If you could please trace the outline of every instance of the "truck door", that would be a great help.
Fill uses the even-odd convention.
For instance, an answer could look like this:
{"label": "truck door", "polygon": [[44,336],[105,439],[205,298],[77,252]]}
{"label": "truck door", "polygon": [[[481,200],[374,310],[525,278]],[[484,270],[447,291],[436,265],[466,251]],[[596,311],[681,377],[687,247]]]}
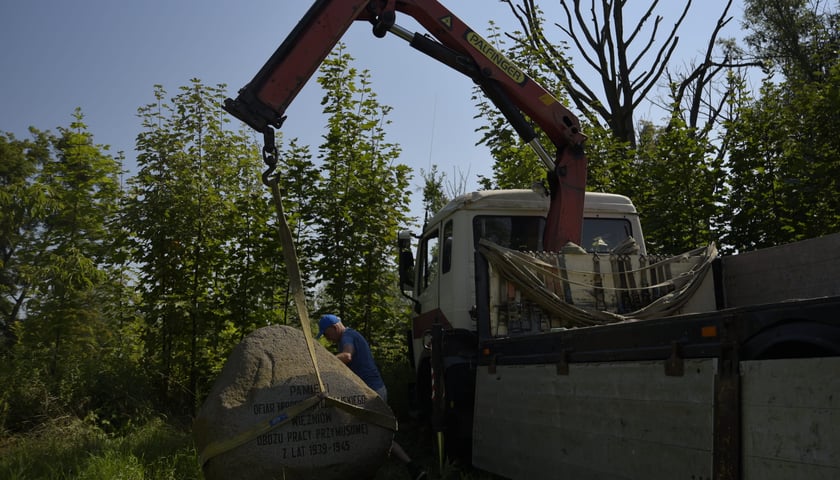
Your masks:
{"label": "truck door", "polygon": [[418,250],[416,287],[417,297],[421,305],[421,312],[426,312],[439,306],[439,282],[438,282],[440,262],[439,261],[440,247],[439,243],[440,236],[440,232],[439,228],[433,228],[422,238]]}

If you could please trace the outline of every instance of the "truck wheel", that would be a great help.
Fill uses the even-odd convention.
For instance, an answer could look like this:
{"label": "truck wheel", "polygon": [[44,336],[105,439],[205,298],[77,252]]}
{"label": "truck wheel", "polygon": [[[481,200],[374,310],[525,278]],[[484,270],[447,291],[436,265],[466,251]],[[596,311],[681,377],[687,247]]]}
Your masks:
{"label": "truck wheel", "polygon": [[741,360],[762,360],[788,358],[808,358],[840,355],[840,328],[815,322],[804,322],[800,321],[782,324],[761,332],[746,342],[741,351]]}

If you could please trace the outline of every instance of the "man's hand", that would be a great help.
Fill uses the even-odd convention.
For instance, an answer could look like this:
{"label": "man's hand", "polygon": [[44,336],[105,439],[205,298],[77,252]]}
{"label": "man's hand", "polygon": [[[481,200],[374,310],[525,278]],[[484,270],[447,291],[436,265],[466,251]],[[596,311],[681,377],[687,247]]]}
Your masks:
{"label": "man's hand", "polygon": [[345,345],[344,350],[336,355],[343,363],[348,364],[352,361],[352,358],[354,353],[354,349],[352,345],[348,344],[349,345]]}

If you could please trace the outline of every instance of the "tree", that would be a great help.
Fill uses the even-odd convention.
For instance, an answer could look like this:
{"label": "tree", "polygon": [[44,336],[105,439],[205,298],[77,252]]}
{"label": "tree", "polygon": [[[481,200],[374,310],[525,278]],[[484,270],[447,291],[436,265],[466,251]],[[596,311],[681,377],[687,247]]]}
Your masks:
{"label": "tree", "polygon": [[757,58],[763,62],[768,71],[778,71],[787,79],[811,82],[825,78],[830,72],[832,65],[836,63],[837,52],[840,45],[840,33],[837,28],[839,17],[838,12],[830,10],[830,3],[822,0],[745,0],[744,27],[751,32],[746,38],[746,42]]}
{"label": "tree", "polygon": [[420,175],[423,180],[423,201],[424,211],[427,218],[433,215],[439,211],[451,200],[446,194],[444,188],[445,174],[438,171],[437,165],[432,165],[431,169],[428,173],[421,169]]}
{"label": "tree", "polygon": [[[532,49],[556,76],[576,107],[590,122],[600,117],[617,137],[634,147],[636,142],[634,112],[661,77],[678,42],[677,32],[686,15],[691,4],[689,0],[662,44],[656,46],[656,37],[663,17],[656,15],[646,39],[639,38],[655,10],[658,0],[652,2],[635,27],[626,32],[624,11],[625,1],[610,0],[602,2],[599,9],[593,0],[590,10],[589,22],[585,17],[580,0],[573,0],[573,11],[566,2],[561,2],[566,18],[565,25],[555,24],[570,40],[585,63],[600,76],[603,92],[597,93],[579,72],[575,70],[559,49],[546,38],[542,15],[534,0],[504,0],[518,20]],[[638,40],[643,42],[639,47],[635,46]],[[633,47],[637,53],[632,57]]]}
{"label": "tree", "polygon": [[83,417],[87,412],[109,417],[113,415],[114,384],[104,389],[101,380],[125,345],[119,337],[122,331],[115,299],[128,297],[114,266],[113,246],[117,237],[112,229],[121,197],[118,161],[106,153],[107,147],[95,144],[83,121],[83,114],[77,109],[68,128],[60,128],[58,136],[32,129],[34,141],[23,144],[23,156],[13,155],[9,179],[16,178],[11,184],[19,203],[8,218],[7,239],[11,240],[5,253],[12,253],[3,276],[8,279],[17,312],[11,316],[17,341],[9,352],[8,363],[14,370],[5,384],[15,422],[22,423],[33,415],[74,413]]}
{"label": "tree", "polygon": [[360,73],[351,66],[352,57],[344,52],[342,44],[322,64],[318,81],[324,91],[322,104],[328,117],[327,130],[319,154],[324,174],[317,189],[318,217],[315,269],[318,281],[323,282],[325,297],[320,309],[333,311],[369,336],[399,316],[395,259],[396,238],[399,228],[407,223],[409,168],[396,162],[400,147],[386,141],[384,126],[390,108],[378,103],[367,70]]}
{"label": "tree", "polygon": [[223,86],[209,87],[194,79],[167,103],[163,87],[155,86],[155,102],[138,109],[145,129],[137,137],[139,173],[130,181],[131,194],[126,207],[126,228],[131,232],[132,260],[139,268],[139,287],[143,300],[144,340],[151,377],[158,379],[159,400],[180,412],[191,413],[207,390],[213,373],[219,369],[233,346],[250,330],[274,321],[285,276],[274,266],[280,257],[266,253],[277,248],[267,239],[274,239],[267,221],[269,204],[258,192],[260,158],[256,146],[243,134],[223,129],[226,118],[220,106],[225,94]]}
{"label": "tree", "polygon": [[15,325],[20,321],[34,281],[32,268],[38,255],[33,247],[39,227],[48,209],[49,199],[45,187],[38,182],[38,175],[49,156],[50,137],[45,133],[32,129],[34,140],[16,140],[12,134],[0,135],[0,213],[0,266],[0,332],[0,352],[12,346],[16,342]]}
{"label": "tree", "polygon": [[[319,170],[313,161],[309,146],[299,144],[297,139],[292,139],[286,148],[281,147],[279,155],[279,184],[283,198],[284,210],[293,236],[303,283],[308,292],[315,292],[317,280],[315,269],[315,259],[317,255],[318,214],[319,192],[312,187],[319,185],[322,179]],[[283,304],[284,323],[288,323],[287,315],[297,313],[291,304],[291,292],[287,289]]]}
{"label": "tree", "polygon": [[731,192],[727,214],[729,230],[724,242],[736,250],[748,250],[776,245],[835,232],[840,228],[840,201],[837,196],[840,174],[840,129],[836,118],[840,107],[840,64],[833,67],[824,81],[807,83],[791,80],[779,85],[766,81],[762,87],[759,98],[742,109],[741,121],[731,125],[733,145],[729,163]]}
{"label": "tree", "polygon": [[775,0],[767,2],[748,1],[745,5],[746,25],[753,30],[747,38],[755,56],[766,61],[772,75],[764,80],[758,95],[739,108],[740,120],[727,125],[732,143],[729,164],[731,195],[725,217],[727,228],[725,243],[731,250],[750,250],[835,232],[840,228],[837,178],[840,173],[837,160],[840,149],[837,113],[840,106],[840,67],[836,54],[838,44],[837,13],[828,10],[821,1]]}
{"label": "tree", "polygon": [[[477,86],[473,92],[473,99],[476,103],[478,111],[475,118],[483,119],[485,123],[476,130],[483,135],[477,144],[487,145],[494,160],[492,178],[479,177],[479,182],[483,189],[531,188],[534,183],[542,181],[545,177],[545,167],[532,148],[521,139],[504,116],[483,94]],[[534,79],[561,101],[565,99],[556,80],[552,76],[547,64],[542,61],[533,49],[532,45],[522,38],[520,32],[515,32],[513,45],[507,46],[498,26],[491,20],[488,39],[509,58],[517,58],[517,65],[530,77]],[[537,129],[538,139],[546,152],[553,152],[556,148],[553,143],[541,130]]]}
{"label": "tree", "polygon": [[77,108],[70,128],[59,128],[61,136],[53,139],[52,143],[58,157],[44,164],[40,179],[51,199],[50,208],[34,248],[42,256],[38,264],[40,289],[28,306],[30,317],[26,323],[26,331],[50,345],[49,371],[60,378],[62,367],[68,364],[66,355],[71,354],[74,340],[97,337],[96,333],[109,331],[98,323],[105,321],[97,300],[98,288],[108,279],[104,269],[110,254],[108,224],[115,214],[121,193],[118,180],[119,166],[113,157],[103,154],[103,147],[92,143],[92,134],[87,132],[81,111]]}
{"label": "tree", "polygon": [[639,186],[635,197],[640,213],[645,219],[645,233],[649,250],[672,254],[689,250],[716,241],[716,233],[713,220],[719,217],[724,198],[722,161],[714,155],[715,147],[708,142],[705,136],[697,134],[696,130],[685,125],[679,116],[675,116],[666,127],[657,127],[650,123],[644,124],[640,131],[640,144],[637,154]]}

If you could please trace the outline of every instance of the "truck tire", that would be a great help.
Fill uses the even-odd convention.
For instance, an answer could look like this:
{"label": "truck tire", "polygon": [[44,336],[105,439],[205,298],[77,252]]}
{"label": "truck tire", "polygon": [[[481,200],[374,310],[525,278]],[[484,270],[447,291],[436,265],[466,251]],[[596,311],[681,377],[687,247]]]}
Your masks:
{"label": "truck tire", "polygon": [[742,360],[763,360],[789,358],[808,358],[840,355],[840,328],[833,326],[811,321],[794,321],[775,326],[756,335],[745,342],[740,352]]}

